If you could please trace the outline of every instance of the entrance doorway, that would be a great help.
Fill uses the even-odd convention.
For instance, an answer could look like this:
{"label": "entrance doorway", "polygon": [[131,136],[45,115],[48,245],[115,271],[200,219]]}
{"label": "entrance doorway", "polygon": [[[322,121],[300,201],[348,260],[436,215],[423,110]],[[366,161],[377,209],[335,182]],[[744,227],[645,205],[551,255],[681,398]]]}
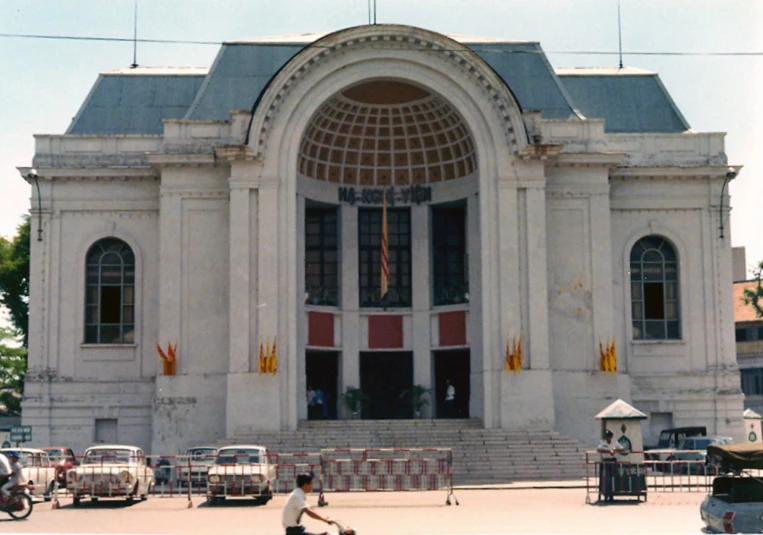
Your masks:
{"label": "entrance doorway", "polygon": [[367,419],[404,419],[413,417],[413,413],[409,403],[401,398],[401,393],[413,387],[413,352],[366,352],[360,354],[360,374],[361,390],[371,399],[361,416]]}
{"label": "entrance doorway", "polygon": [[[469,418],[470,384],[470,350],[454,350],[452,351],[437,351],[433,353],[434,359],[436,410],[436,418]],[[455,390],[455,397],[452,408],[446,405],[447,384],[448,380]]]}
{"label": "entrance doorway", "polygon": [[308,394],[308,420],[337,419],[337,384],[339,372],[339,353],[330,351],[306,351],[306,390]]}

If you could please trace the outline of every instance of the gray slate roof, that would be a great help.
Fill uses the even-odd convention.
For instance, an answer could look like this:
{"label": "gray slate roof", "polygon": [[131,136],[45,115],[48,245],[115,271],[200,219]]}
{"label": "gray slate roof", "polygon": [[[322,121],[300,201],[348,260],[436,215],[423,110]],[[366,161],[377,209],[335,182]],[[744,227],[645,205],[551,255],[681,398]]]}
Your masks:
{"label": "gray slate roof", "polygon": [[66,133],[71,134],[163,134],[162,120],[182,118],[198,92],[207,73],[207,69],[181,68],[150,68],[140,67],[135,69],[121,69],[99,75],[92,89]]}
{"label": "gray slate roof", "polygon": [[572,99],[586,118],[605,118],[605,131],[611,133],[635,133],[639,132],[660,133],[680,133],[688,130],[689,126],[658,77],[656,73],[629,68],[622,69],[612,68],[595,68],[591,69],[557,69],[556,73]]}
{"label": "gray slate roof", "polygon": [[[252,110],[274,75],[301,50],[326,34],[308,34],[283,38],[267,38],[224,43],[210,69],[177,68],[151,68],[123,69],[101,74],[66,134],[162,134],[162,119],[227,120],[231,110]],[[540,110],[543,117],[549,119],[571,119],[583,115],[589,118],[604,118],[606,132],[683,132],[689,127],[656,75],[633,69],[561,69],[554,71],[538,43],[469,37],[452,36],[458,41],[471,48],[504,80],[523,110]]]}

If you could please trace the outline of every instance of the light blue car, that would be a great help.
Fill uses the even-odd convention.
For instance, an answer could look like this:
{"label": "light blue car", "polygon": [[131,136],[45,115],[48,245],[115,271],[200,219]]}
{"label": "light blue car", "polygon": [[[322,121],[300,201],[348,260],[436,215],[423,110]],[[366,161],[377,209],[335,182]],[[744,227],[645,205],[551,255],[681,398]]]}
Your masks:
{"label": "light blue car", "polygon": [[737,445],[708,445],[707,456],[708,463],[718,468],[720,475],[714,479],[711,492],[705,499],[700,508],[700,513],[708,531],[723,533],[760,533],[763,529],[763,481],[760,477],[760,472],[763,468],[763,447],[759,444],[741,444]]}

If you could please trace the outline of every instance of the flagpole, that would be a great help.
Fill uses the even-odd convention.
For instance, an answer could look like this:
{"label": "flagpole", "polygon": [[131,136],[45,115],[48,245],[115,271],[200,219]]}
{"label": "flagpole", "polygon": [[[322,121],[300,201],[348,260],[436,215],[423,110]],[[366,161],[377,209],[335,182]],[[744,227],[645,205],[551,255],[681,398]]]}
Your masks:
{"label": "flagpole", "polygon": [[387,207],[386,197],[387,193],[384,189],[383,196],[382,219],[381,259],[381,287],[380,298],[383,299],[388,292],[389,276],[388,236]]}

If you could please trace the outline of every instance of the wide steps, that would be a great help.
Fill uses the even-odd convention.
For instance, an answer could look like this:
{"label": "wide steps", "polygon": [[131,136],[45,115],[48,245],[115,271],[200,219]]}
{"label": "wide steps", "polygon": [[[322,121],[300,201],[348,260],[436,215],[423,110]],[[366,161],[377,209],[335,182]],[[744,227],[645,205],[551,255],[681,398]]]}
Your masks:
{"label": "wide steps", "polygon": [[228,444],[257,444],[267,447],[272,453],[292,453],[317,452],[324,448],[413,448],[436,447],[451,448],[453,453],[453,471],[455,483],[506,482],[517,480],[534,480],[579,478],[585,476],[585,448],[577,442],[554,431],[543,429],[509,430],[483,428],[479,419],[462,420],[376,420],[302,421],[296,431],[241,433],[223,443]]}

